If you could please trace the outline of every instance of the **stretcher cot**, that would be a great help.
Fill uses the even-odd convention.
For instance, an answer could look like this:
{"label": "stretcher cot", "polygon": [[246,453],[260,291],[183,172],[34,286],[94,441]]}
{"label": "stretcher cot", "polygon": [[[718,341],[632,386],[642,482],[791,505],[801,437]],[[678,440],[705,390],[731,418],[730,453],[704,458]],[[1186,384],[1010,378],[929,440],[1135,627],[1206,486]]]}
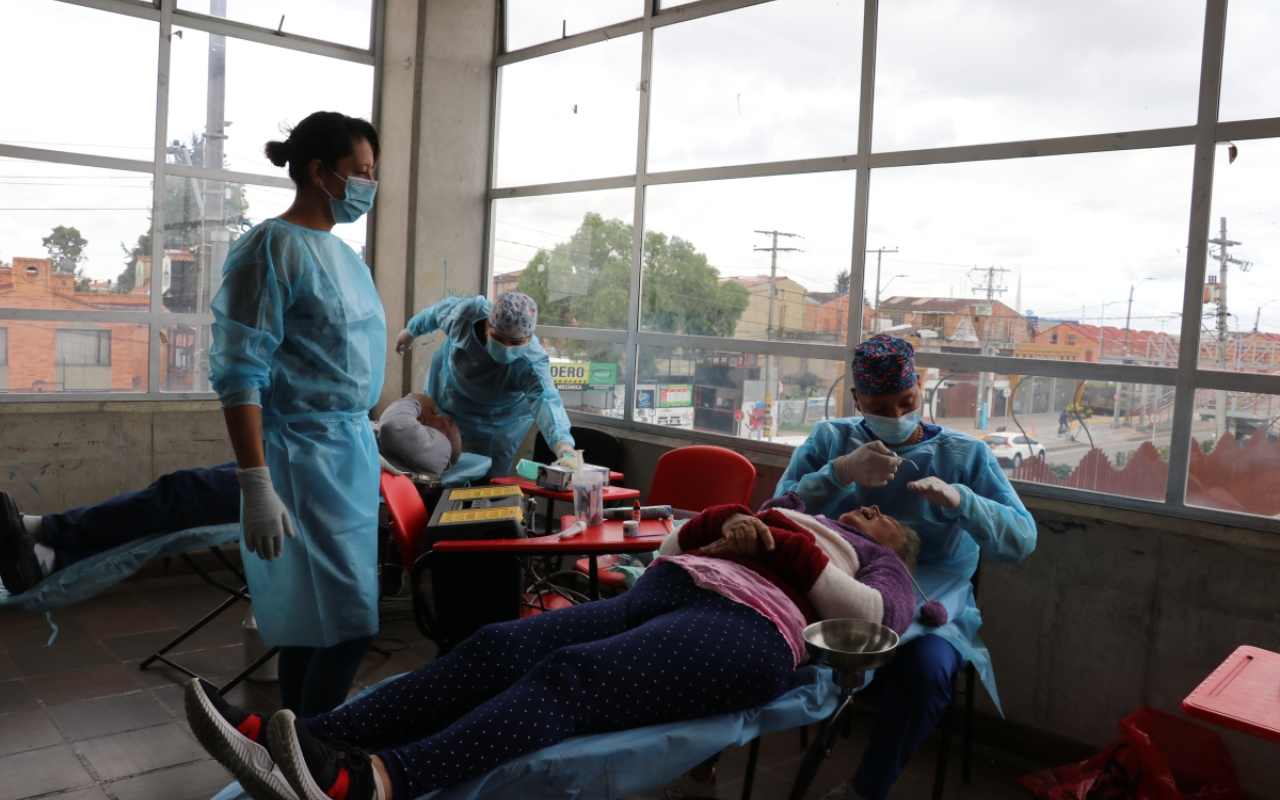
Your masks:
{"label": "stretcher cot", "polygon": [[[546,800],[580,800],[584,798],[618,800],[663,785],[730,746],[750,746],[742,797],[750,799],[760,736],[770,733],[823,721],[834,712],[840,692],[829,667],[806,666],[797,670],[787,691],[769,704],[745,711],[609,733],[574,737],[506,763],[489,772],[458,785],[422,796],[419,800],[525,800],[533,796]],[[236,781],[215,796],[212,800],[249,800]],[[617,698],[619,714],[626,714],[627,697]],[[362,693],[373,691],[380,683]]]}

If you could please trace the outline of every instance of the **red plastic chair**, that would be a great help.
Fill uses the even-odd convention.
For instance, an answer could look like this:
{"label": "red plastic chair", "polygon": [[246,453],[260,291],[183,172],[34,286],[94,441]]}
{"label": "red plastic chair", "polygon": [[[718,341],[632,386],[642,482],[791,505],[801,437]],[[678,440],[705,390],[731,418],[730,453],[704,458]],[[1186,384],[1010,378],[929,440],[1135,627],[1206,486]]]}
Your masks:
{"label": "red plastic chair", "polygon": [[420,553],[420,547],[429,520],[426,508],[416,487],[410,479],[404,475],[394,476],[386,472],[380,472],[381,491],[390,519],[391,535],[407,570],[412,568]]}
{"label": "red plastic chair", "polygon": [[[659,460],[647,499],[647,505],[670,505],[674,509],[690,512],[700,512],[711,506],[736,503],[748,505],[753,490],[756,472],[750,461],[739,453],[718,446],[690,446],[666,452]],[[606,571],[603,557],[600,561],[599,581],[602,587],[625,589],[625,582],[623,574]],[[589,558],[575,561],[574,570],[586,574],[590,571]]]}

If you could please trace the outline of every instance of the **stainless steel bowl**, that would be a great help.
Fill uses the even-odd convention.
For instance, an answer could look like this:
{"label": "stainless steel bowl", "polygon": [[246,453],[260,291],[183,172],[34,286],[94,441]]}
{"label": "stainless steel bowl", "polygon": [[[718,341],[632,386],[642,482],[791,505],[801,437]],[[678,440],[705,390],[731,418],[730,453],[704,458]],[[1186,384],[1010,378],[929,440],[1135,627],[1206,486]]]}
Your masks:
{"label": "stainless steel bowl", "polygon": [[879,624],[864,620],[852,619],[834,619],[817,622],[805,628],[803,634],[809,654],[814,662],[828,665],[838,670],[848,672],[860,672],[878,668],[886,664],[893,658],[900,637],[892,630]]}

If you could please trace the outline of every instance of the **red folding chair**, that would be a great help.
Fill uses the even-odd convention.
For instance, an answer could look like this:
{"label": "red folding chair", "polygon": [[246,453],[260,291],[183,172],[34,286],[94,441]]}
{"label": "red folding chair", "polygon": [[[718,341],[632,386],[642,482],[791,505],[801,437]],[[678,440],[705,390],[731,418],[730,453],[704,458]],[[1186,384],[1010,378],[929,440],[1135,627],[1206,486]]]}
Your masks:
{"label": "red folding chair", "polygon": [[[750,501],[756,475],[755,467],[745,456],[722,447],[701,445],[680,448],[668,452],[659,459],[647,499],[647,505],[669,505],[679,511],[698,513],[712,506],[737,503],[747,505]],[[625,589],[625,580],[623,574],[607,571],[606,567],[612,565],[609,555],[599,559],[599,580],[602,587]],[[575,561],[574,570],[588,575],[590,569],[589,558]]]}

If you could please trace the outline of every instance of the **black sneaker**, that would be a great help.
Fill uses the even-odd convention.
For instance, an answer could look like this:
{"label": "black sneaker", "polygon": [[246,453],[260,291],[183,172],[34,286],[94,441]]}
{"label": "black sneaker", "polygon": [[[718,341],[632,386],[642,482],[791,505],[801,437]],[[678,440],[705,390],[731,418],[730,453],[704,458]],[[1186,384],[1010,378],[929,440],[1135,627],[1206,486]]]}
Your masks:
{"label": "black sneaker", "polygon": [[295,715],[290,710],[281,710],[271,717],[268,727],[268,737],[273,751],[279,755],[279,766],[301,800],[378,800],[381,796],[369,756],[357,748],[333,742],[322,742],[296,721]]}
{"label": "black sneaker", "polygon": [[43,578],[39,560],[34,551],[35,541],[24,525],[11,493],[0,491],[0,581],[11,595],[21,594],[40,582]]}
{"label": "black sneaker", "polygon": [[255,800],[297,800],[297,796],[290,787],[267,748],[266,723],[261,716],[246,712],[228,703],[215,691],[206,689],[199,679],[193,679],[187,684],[185,696],[186,713],[193,732],[204,748],[239,781],[242,787]]}

